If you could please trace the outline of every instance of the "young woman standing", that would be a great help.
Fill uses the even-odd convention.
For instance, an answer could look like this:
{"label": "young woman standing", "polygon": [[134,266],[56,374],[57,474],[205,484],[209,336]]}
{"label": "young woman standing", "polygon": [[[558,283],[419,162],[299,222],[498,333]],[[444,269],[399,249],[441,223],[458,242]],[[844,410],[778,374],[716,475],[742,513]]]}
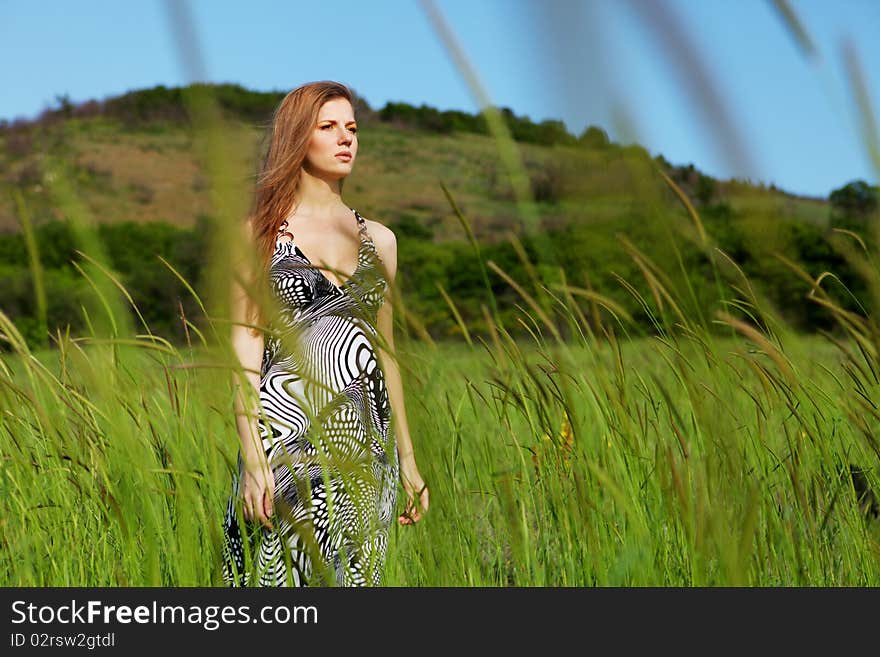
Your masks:
{"label": "young woman standing", "polygon": [[415,524],[429,505],[428,490],[416,465],[405,415],[402,383],[394,352],[391,294],[397,267],[396,237],[388,227],[366,219],[342,201],[342,182],[351,173],[359,148],[351,91],[337,82],[315,82],[287,93],[274,114],[267,153],[257,185],[254,208],[241,234],[246,253],[254,255],[249,265],[234,265],[232,345],[241,364],[235,406],[241,449],[224,522],[223,579],[230,585],[380,585],[399,476],[407,496],[406,508],[398,520],[401,525]]}

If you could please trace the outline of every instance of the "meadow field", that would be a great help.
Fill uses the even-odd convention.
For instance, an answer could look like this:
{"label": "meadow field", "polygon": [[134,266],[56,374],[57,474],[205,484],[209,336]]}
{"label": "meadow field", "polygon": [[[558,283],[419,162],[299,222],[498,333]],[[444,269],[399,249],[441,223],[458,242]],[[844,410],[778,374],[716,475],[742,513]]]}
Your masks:
{"label": "meadow field", "polygon": [[[431,491],[431,510],[416,527],[393,526],[385,581],[391,586],[774,585],[877,585],[880,581],[880,509],[870,489],[877,478],[876,363],[858,339],[809,337],[671,332],[662,336],[618,341],[610,329],[602,338],[585,330],[580,341],[555,341],[536,319],[531,343],[509,339],[500,326],[493,339],[451,344],[402,341],[398,348],[406,392],[406,408],[418,461]],[[238,446],[226,365],[212,348],[180,349],[146,337],[111,342],[60,337],[59,349],[30,353],[5,318],[2,329],[19,351],[4,358],[0,380],[2,473],[2,584],[8,586],[219,586],[220,526]]]}

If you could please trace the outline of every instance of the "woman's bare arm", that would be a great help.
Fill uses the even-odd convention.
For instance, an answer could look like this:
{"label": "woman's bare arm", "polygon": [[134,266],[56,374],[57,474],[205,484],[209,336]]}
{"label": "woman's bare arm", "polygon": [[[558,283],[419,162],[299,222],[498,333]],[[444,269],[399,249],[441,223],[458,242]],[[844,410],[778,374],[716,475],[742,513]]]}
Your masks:
{"label": "woman's bare arm", "polygon": [[242,244],[237,245],[245,251],[234,261],[238,264],[233,266],[231,286],[231,345],[240,366],[233,374],[234,398],[234,409],[243,462],[242,494],[245,517],[249,520],[255,519],[271,527],[268,517],[273,513],[274,479],[269,467],[258,429],[260,376],[265,338],[260,330],[254,336],[247,325],[253,323],[253,319],[247,313],[248,292],[245,285],[252,286],[254,278],[251,274],[254,267],[256,247],[249,221],[243,229]]}
{"label": "woman's bare arm", "polygon": [[[251,280],[248,253],[243,253],[237,260],[239,264],[233,268],[231,286],[231,345],[242,369],[234,372],[233,381],[236,392],[234,400],[237,427],[246,463],[257,462],[254,457],[263,454],[257,429],[258,411],[258,395],[260,380],[260,372],[264,341],[262,331],[255,337],[244,324],[252,323],[252,318],[247,317],[247,306],[248,294],[242,282]],[[249,221],[243,231],[244,242],[248,248],[253,247],[252,235]]]}
{"label": "woman's bare arm", "polygon": [[376,245],[385,268],[385,275],[389,285],[385,300],[377,314],[377,328],[382,337],[384,345],[380,345],[379,356],[385,376],[397,441],[401,477],[408,500],[404,514],[398,518],[401,524],[413,524],[421,518],[422,511],[427,511],[429,503],[429,493],[417,466],[406,416],[403,387],[394,345],[393,314],[392,297],[397,268],[397,246],[396,237],[391,230],[386,228]]}
{"label": "woman's bare arm", "polygon": [[387,351],[383,348],[379,349],[380,359],[385,376],[397,439],[398,453],[402,461],[414,458],[414,452],[410,436],[406,415],[403,389],[400,371],[397,361],[393,341],[393,315],[391,303],[386,301],[379,310],[377,320],[378,327],[388,347]]}

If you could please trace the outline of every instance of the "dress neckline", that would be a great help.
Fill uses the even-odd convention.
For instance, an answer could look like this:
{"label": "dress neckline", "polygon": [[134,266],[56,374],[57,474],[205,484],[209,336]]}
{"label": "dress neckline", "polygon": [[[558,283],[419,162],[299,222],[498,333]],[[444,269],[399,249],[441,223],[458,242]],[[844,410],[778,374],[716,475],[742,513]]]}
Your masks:
{"label": "dress neckline", "polygon": [[282,223],[278,231],[278,235],[286,233],[291,236],[290,240],[283,241],[276,238],[276,253],[279,245],[288,245],[296,252],[325,280],[336,290],[341,292],[350,284],[361,269],[362,259],[362,253],[368,238],[365,221],[356,209],[349,208],[354,214],[359,226],[359,241],[356,266],[351,275],[344,281],[338,285],[329,279],[322,269],[313,264],[311,260],[300,248],[295,242],[292,234],[285,230],[288,225],[286,218]]}

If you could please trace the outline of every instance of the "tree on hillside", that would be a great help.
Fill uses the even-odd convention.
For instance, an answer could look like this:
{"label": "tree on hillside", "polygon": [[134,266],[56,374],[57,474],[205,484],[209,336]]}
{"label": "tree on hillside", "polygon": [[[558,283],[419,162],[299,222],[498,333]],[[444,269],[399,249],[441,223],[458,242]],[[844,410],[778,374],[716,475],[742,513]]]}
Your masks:
{"label": "tree on hillside", "polygon": [[608,135],[604,130],[596,126],[591,125],[584,130],[578,138],[578,143],[583,146],[590,148],[602,149],[608,146],[610,142]]}
{"label": "tree on hillside", "polygon": [[714,179],[701,173],[699,173],[696,184],[695,195],[701,206],[706,206],[710,204],[714,197],[716,192],[716,183]]}
{"label": "tree on hillside", "polygon": [[869,185],[865,180],[855,180],[841,188],[833,190],[829,196],[829,200],[831,207],[830,223],[833,228],[839,228],[851,230],[865,237],[869,236],[871,223],[877,220],[880,203],[880,188]]}

